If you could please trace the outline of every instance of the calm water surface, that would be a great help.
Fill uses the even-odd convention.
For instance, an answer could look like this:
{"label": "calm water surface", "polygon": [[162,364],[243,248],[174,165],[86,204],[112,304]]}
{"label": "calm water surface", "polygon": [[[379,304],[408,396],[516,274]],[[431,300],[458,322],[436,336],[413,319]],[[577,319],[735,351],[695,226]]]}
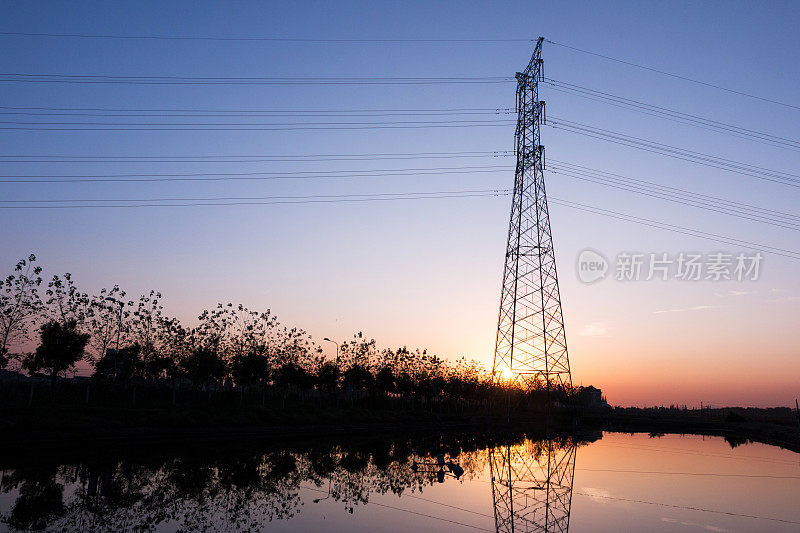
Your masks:
{"label": "calm water surface", "polygon": [[285,445],[266,444],[224,445],[175,451],[159,455],[127,452],[122,460],[112,452],[76,458],[1,458],[0,530],[28,529],[102,531],[139,530],[172,531],[405,531],[551,531],[571,533],[633,531],[800,532],[800,454],[761,444],[731,445],[720,437],[680,436],[651,437],[645,434],[599,433],[585,438],[532,439],[521,436],[431,436]]}

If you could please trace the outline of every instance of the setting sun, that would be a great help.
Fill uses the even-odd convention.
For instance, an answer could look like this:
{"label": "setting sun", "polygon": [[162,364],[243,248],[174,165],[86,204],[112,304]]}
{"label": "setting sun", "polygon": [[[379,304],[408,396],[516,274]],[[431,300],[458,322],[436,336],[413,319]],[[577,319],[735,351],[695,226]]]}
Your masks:
{"label": "setting sun", "polygon": [[508,381],[512,381],[515,376],[515,373],[508,367],[503,367],[500,372],[502,380],[508,382]]}

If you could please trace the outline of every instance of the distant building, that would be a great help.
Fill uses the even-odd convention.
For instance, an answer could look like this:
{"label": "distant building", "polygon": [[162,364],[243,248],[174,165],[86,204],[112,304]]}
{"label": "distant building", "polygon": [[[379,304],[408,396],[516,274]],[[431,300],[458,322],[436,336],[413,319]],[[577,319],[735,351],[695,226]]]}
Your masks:
{"label": "distant building", "polygon": [[602,390],[590,385],[586,387],[580,387],[578,391],[578,396],[583,404],[590,407],[599,407],[608,405],[602,394]]}

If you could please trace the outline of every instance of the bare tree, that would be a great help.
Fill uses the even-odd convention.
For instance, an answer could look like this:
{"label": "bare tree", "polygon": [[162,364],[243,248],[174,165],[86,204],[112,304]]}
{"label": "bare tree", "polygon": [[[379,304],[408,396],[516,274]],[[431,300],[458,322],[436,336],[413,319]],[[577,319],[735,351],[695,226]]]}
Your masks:
{"label": "bare tree", "polygon": [[127,342],[137,346],[141,369],[142,377],[149,378],[161,377],[169,371],[169,363],[162,355],[161,350],[162,328],[169,327],[169,323],[163,315],[163,307],[160,302],[162,293],[151,290],[149,295],[142,295],[132,312],[128,331]]}
{"label": "bare tree", "polygon": [[102,289],[99,294],[92,297],[90,303],[91,311],[86,326],[91,334],[91,346],[93,353],[94,363],[103,358],[109,348],[116,347],[118,338],[120,346],[125,342],[123,336],[127,334],[130,311],[125,308],[127,303],[129,308],[133,302],[125,302],[126,293],[116,285],[109,289]]}
{"label": "bare tree", "polygon": [[90,299],[86,293],[80,293],[74,283],[70,273],[65,273],[62,279],[59,275],[54,275],[46,291],[48,298],[45,303],[48,317],[61,323],[62,325],[74,321],[79,329],[83,328],[90,317],[92,310],[90,304]]}
{"label": "bare tree", "polygon": [[35,254],[31,254],[27,259],[22,259],[15,265],[14,274],[9,275],[2,283],[2,291],[0,295],[0,368],[6,367],[11,357],[10,348],[30,339],[30,331],[34,321],[42,314],[42,303],[38,293],[38,287],[43,283],[40,275],[42,268],[34,264],[36,260]]}

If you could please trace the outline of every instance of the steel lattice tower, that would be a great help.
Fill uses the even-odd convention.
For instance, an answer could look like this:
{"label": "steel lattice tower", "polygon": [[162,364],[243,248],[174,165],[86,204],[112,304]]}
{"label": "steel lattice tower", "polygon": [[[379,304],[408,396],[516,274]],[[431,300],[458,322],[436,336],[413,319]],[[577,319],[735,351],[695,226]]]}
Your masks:
{"label": "steel lattice tower", "polygon": [[559,442],[548,440],[490,449],[490,468],[496,533],[527,533],[532,532],[557,533],[568,533],[577,444],[573,441]]}
{"label": "steel lattice tower", "polygon": [[500,379],[508,373],[526,389],[571,388],[571,377],[544,181],[544,148],[540,141],[540,126],[544,119],[545,102],[539,100],[538,83],[543,80],[542,39],[540,36],[529,63],[523,72],[515,74],[518,83],[516,93],[518,118],[515,136],[516,170],[503,277],[493,370],[494,379]]}

